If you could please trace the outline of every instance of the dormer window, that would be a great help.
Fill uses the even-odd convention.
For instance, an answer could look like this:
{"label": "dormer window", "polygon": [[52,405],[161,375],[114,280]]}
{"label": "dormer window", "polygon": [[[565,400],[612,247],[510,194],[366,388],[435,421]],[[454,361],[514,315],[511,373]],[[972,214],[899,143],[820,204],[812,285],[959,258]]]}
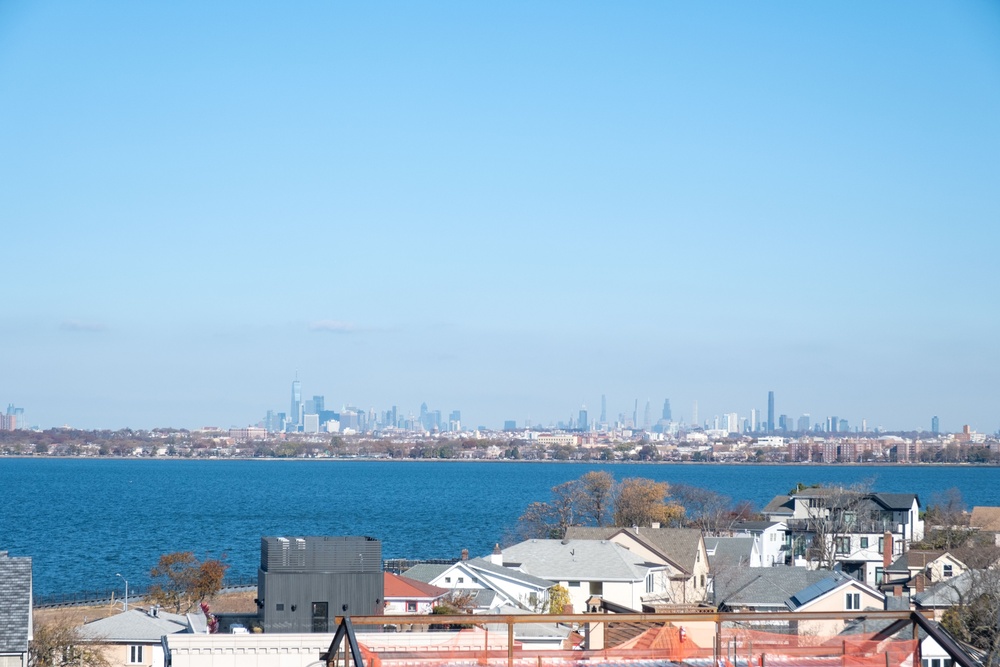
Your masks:
{"label": "dormer window", "polygon": [[953,566],[950,564],[943,564],[943,575],[945,578],[949,578],[953,576]]}

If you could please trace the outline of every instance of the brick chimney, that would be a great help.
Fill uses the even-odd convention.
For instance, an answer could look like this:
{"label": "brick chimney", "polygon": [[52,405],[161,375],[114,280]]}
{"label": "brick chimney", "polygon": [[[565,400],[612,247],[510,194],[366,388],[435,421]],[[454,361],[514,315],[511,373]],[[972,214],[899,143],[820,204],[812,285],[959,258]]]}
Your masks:
{"label": "brick chimney", "polygon": [[923,593],[925,586],[925,576],[921,573],[914,578],[915,590],[916,593]]}
{"label": "brick chimney", "polygon": [[883,568],[888,569],[892,562],[893,550],[893,537],[892,533],[888,531],[884,533],[883,540]]}
{"label": "brick chimney", "polygon": [[463,548],[461,554],[461,560],[464,561],[468,561],[469,559],[469,551],[467,548]]}

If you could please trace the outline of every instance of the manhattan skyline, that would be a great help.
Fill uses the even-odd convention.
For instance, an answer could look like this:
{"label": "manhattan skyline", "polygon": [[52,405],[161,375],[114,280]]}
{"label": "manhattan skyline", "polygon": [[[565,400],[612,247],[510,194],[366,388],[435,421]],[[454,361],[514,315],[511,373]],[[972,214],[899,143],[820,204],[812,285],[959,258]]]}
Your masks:
{"label": "manhattan skyline", "polygon": [[378,410],[427,404],[461,410],[465,424],[566,421],[584,405],[596,416],[606,394],[609,418],[670,399],[674,415],[688,419],[697,400],[700,422],[728,412],[768,411],[767,391],[775,391],[775,415],[837,416],[891,430],[927,429],[936,415],[942,431],[1000,428],[999,279],[994,267],[1000,232],[1000,8],[990,3],[701,5],[460,4],[305,6],[71,4],[45,1],[5,3],[0,10],[0,200],[5,252],[0,271],[9,299],[0,316],[0,401],[23,407],[32,425],[100,428],[250,424],[288,401],[288,383],[297,369],[306,395]]}

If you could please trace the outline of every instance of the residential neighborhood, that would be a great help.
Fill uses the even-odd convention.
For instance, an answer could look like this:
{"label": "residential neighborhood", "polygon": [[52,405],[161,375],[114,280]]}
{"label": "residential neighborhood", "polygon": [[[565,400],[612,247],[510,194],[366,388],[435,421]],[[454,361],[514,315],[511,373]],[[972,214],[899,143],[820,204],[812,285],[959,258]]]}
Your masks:
{"label": "residential neighborhood", "polygon": [[[473,557],[466,549],[452,562],[413,563],[401,573],[384,570],[379,539],[368,536],[261,536],[261,560],[253,610],[211,613],[207,602],[174,612],[146,600],[75,628],[73,641],[103,666],[206,667],[225,664],[310,665],[343,632],[343,617],[359,619],[349,629],[361,652],[386,664],[417,649],[439,659],[421,664],[448,664],[470,650],[530,652],[534,655],[620,651],[620,656],[657,656],[670,665],[696,655],[719,656],[719,637],[730,631],[726,615],[749,614],[760,619],[755,641],[760,649],[780,635],[798,646],[810,638],[831,642],[839,636],[846,652],[858,636],[881,637],[880,642],[912,641],[915,632],[920,645],[891,644],[896,650],[923,657],[922,667],[989,664],[957,620],[1000,595],[1000,580],[989,561],[964,562],[961,549],[929,548],[927,540],[956,527],[926,524],[918,496],[829,487],[806,487],[775,497],[756,519],[738,520],[715,534],[692,527],[570,525],[561,538],[528,538]],[[36,628],[32,621],[31,558],[0,553],[0,666],[28,667]],[[979,545],[995,545],[997,534],[967,521],[962,533]],[[991,508],[976,507],[971,517],[989,516]],[[883,622],[870,619],[875,612],[890,614]],[[633,618],[658,619],[652,627]],[[244,657],[234,662],[224,662],[224,655]]]}

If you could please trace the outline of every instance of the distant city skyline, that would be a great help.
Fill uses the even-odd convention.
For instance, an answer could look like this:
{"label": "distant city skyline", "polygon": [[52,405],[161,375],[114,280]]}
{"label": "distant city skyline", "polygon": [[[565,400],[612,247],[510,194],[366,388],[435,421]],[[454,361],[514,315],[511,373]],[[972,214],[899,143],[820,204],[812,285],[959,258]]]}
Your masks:
{"label": "distant city skyline", "polygon": [[553,423],[589,414],[653,421],[667,396],[675,419],[702,423],[736,413],[773,427],[766,392],[775,391],[774,421],[809,414],[893,430],[926,429],[937,415],[941,431],[1000,428],[996,247],[1000,246],[1000,7],[995,3],[729,3],[434,3],[404,4],[320,3],[294,7],[235,3],[35,2],[0,3],[0,197],[4,250],[0,276],[9,297],[0,314],[0,400],[22,407],[30,424],[93,428],[256,424],[268,410],[291,411],[288,382],[298,370],[305,400],[323,394],[329,406],[418,411],[421,403],[461,412],[466,424]]}
{"label": "distant city skyline", "polygon": [[[942,426],[938,414],[927,416],[926,423],[909,427],[892,427],[866,416],[852,418],[822,412],[786,414],[781,411],[773,389],[766,392],[767,413],[756,407],[735,409],[728,408],[697,419],[697,401],[693,401],[690,419],[680,413],[675,420],[669,397],[664,398],[661,418],[655,422],[650,419],[651,400],[647,400],[643,418],[638,413],[638,399],[621,402],[621,405],[634,407],[631,413],[626,409],[608,413],[606,394],[600,394],[601,418],[596,418],[583,405],[576,411],[569,409],[565,415],[555,416],[548,420],[499,414],[494,419],[462,421],[462,408],[451,406],[444,408],[433,402],[421,401],[419,406],[400,405],[398,402],[383,402],[376,405],[361,405],[349,401],[327,405],[325,394],[313,394],[309,400],[303,400],[302,383],[297,377],[291,382],[291,400],[288,413],[275,406],[245,423],[226,423],[214,421],[199,424],[155,423],[156,424],[80,425],[66,422],[43,425],[26,419],[24,407],[17,407],[11,402],[3,416],[7,421],[0,422],[0,429],[16,424],[18,428],[49,428],[62,425],[86,429],[144,428],[168,427],[193,429],[210,426],[231,429],[261,424],[270,431],[302,430],[318,432],[326,430],[322,427],[336,413],[347,410],[351,415],[360,415],[360,424],[370,418],[381,424],[397,424],[400,428],[426,424],[427,430],[435,430],[428,424],[434,423],[440,431],[481,428],[496,429],[550,428],[581,429],[581,424],[596,430],[602,425],[613,428],[618,425],[636,430],[658,430],[657,427],[668,421],[681,427],[727,430],[758,435],[781,432],[834,432],[834,433],[921,431],[936,434],[940,432],[961,432],[963,427],[970,425],[973,431],[991,434],[1000,431],[959,418],[954,426]],[[761,415],[779,414],[774,428],[769,428],[769,419],[761,421]],[[345,429],[359,426],[359,417],[344,423]],[[308,428],[308,417],[316,418]]]}

